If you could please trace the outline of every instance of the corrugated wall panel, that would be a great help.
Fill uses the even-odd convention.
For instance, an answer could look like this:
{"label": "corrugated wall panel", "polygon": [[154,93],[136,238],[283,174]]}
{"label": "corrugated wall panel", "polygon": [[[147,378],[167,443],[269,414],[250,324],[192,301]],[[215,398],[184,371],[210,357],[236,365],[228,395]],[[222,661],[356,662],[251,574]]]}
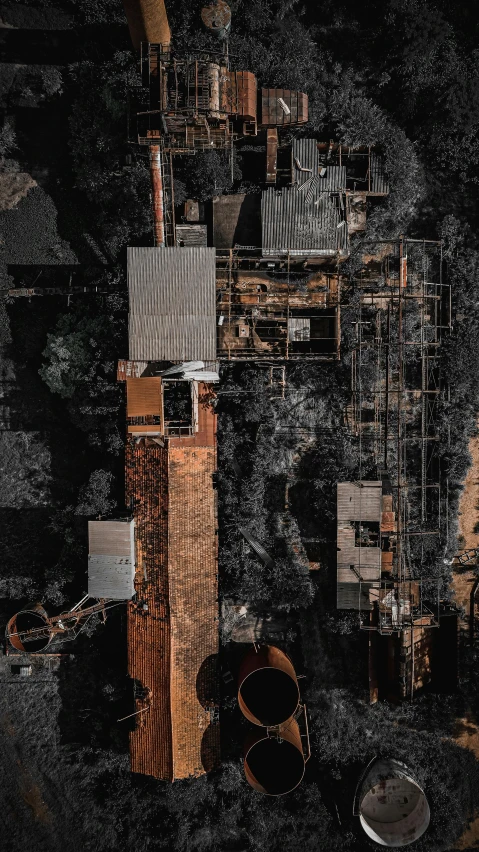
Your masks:
{"label": "corrugated wall panel", "polygon": [[389,192],[389,184],[384,171],[384,162],[383,158],[371,152],[370,162],[371,178],[371,192],[378,194],[382,194],[387,195]]}

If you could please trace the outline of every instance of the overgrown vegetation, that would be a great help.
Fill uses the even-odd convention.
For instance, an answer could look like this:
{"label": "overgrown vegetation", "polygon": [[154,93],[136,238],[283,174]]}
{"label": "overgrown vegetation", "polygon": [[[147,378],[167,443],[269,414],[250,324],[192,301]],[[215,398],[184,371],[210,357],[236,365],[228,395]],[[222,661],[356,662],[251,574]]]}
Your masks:
{"label": "overgrown vegetation", "polygon": [[[306,676],[303,692],[311,712],[313,753],[303,785],[287,799],[261,798],[246,785],[239,765],[243,730],[232,692],[223,694],[224,712],[231,715],[237,739],[224,745],[231,759],[212,776],[170,786],[129,774],[126,739],[131,693],[125,677],[125,649],[115,644],[125,631],[120,618],[80,639],[57,688],[38,684],[6,686],[1,702],[5,812],[18,829],[9,840],[10,849],[66,850],[81,847],[99,852],[139,848],[180,852],[281,852],[285,849],[372,850],[350,815],[357,773],[373,755],[390,754],[408,763],[426,787],[433,814],[431,829],[415,847],[420,852],[451,849],[477,804],[477,760],[450,740],[455,718],[465,715],[465,697],[426,695],[410,707],[368,706],[366,652],[355,619],[335,611],[335,482],[357,475],[358,456],[342,418],[349,396],[351,316],[343,310],[342,364],[288,366],[286,399],[273,399],[266,372],[254,367],[225,367],[218,398],[221,594],[249,604],[255,612],[287,610],[297,621],[297,641],[289,649]],[[441,449],[448,470],[452,535],[460,487],[468,464],[467,444],[479,405],[479,247],[477,243],[479,165],[478,14],[471,4],[426,0],[368,0],[361,4],[347,0],[289,0],[232,0],[233,24],[230,48],[236,67],[254,70],[262,85],[297,88],[309,93],[311,124],[300,132],[382,148],[392,188],[388,202],[369,211],[368,236],[444,237],[448,276],[453,288],[454,326],[444,349],[443,373],[451,391],[442,398]],[[69,307],[64,299],[8,303],[2,319],[4,419],[1,510],[3,620],[28,599],[64,606],[84,591],[86,564],[86,519],[113,512],[122,502],[122,456],[123,412],[114,361],[125,353],[126,302],[120,296],[75,297]],[[2,107],[9,118],[0,134],[1,174],[32,174],[38,182],[2,219],[1,278],[11,287],[6,264],[78,264],[76,280],[123,292],[124,246],[150,241],[148,160],[126,145],[126,87],[138,80],[120,0],[31,0],[29,8],[6,5],[2,14],[13,29],[34,25],[52,30],[72,27],[80,49],[62,66],[3,67]],[[177,202],[192,194],[203,200],[232,187],[229,159],[214,153],[184,161],[175,189]],[[201,0],[167,4],[177,50],[212,46],[211,37],[199,27]],[[53,133],[39,145],[46,167],[29,142],[21,112],[38,110]],[[247,543],[242,528],[265,548],[273,563],[264,563]],[[234,186],[252,190],[239,158],[234,165]],[[320,566],[311,578],[309,559]],[[348,265],[353,272],[361,245]],[[47,809],[34,811],[43,795]]]}

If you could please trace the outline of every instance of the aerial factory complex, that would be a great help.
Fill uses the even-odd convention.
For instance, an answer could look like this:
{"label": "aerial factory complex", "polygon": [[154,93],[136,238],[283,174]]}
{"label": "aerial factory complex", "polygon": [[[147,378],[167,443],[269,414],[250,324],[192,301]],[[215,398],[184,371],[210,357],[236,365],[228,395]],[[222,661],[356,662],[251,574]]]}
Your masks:
{"label": "aerial factory complex", "polygon": [[[202,9],[202,26],[216,37],[216,49],[178,54],[162,0],[125,0],[126,18],[139,70],[138,85],[129,89],[128,143],[150,163],[152,244],[127,247],[128,347],[116,368],[124,399],[125,503],[119,516],[89,521],[88,594],[68,611],[51,617],[39,603],[12,616],[7,627],[8,654],[27,670],[33,657],[76,635],[91,616],[126,602],[127,668],[132,690],[129,742],[131,772],[170,782],[201,776],[220,767],[222,759],[222,689],[234,681],[236,710],[244,729],[243,776],[255,791],[271,796],[286,795],[301,784],[314,748],[294,644],[265,619],[261,633],[250,627],[248,606],[221,600],[219,577],[217,414],[224,367],[240,371],[255,366],[265,374],[271,399],[286,399],[289,368],[330,369],[343,360],[342,335],[348,334],[348,356],[342,367],[350,374],[351,394],[343,415],[348,437],[357,450],[357,466],[350,479],[337,482],[336,538],[332,543],[337,609],[352,616],[369,675],[369,701],[406,702],[427,686],[456,687],[457,610],[445,598],[441,577],[428,556],[434,540],[439,554],[448,496],[443,491],[437,421],[442,382],[441,348],[451,328],[451,291],[445,272],[442,243],[406,237],[364,239],[369,214],[386,202],[390,190],[383,152],[371,146],[354,147],[312,136],[307,94],[286,88],[266,88],[249,69],[237,68],[228,48],[232,10],[221,0]],[[407,846],[427,832],[431,810],[417,774],[394,755],[380,754],[357,771],[350,810],[368,837],[381,846]],[[243,145],[262,177],[254,191],[218,194],[210,201],[175,202],[175,169],[179,163],[214,149],[234,164],[235,150]],[[266,565],[274,562],[251,531],[240,529],[249,553]],[[317,571],[320,563],[297,544],[308,571]],[[224,624],[233,612],[236,628],[226,636]]]}

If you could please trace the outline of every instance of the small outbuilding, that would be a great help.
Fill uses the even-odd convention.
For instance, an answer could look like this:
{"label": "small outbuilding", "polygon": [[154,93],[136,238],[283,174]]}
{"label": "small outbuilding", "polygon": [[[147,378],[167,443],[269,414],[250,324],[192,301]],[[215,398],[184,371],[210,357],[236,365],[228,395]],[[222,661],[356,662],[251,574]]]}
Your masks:
{"label": "small outbuilding", "polygon": [[127,600],[132,598],[134,594],[135,556],[135,525],[133,520],[107,520],[103,521],[89,521],[88,527],[89,539],[88,584],[88,593],[90,597],[99,599],[106,598],[114,600]]}

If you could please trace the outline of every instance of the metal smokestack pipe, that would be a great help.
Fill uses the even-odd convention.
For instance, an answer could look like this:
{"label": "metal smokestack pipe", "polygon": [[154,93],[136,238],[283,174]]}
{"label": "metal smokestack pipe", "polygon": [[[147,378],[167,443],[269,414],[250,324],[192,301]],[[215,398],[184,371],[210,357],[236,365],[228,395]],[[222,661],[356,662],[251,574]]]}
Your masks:
{"label": "metal smokestack pipe", "polygon": [[151,145],[149,150],[150,152],[150,167],[152,190],[153,223],[154,239],[154,246],[165,246],[164,212],[164,206],[163,185],[160,154],[160,145]]}
{"label": "metal smokestack pipe", "polygon": [[171,42],[171,34],[164,0],[124,0],[124,6],[130,32],[131,39],[135,50],[139,51],[142,43],[161,44],[168,47]]}

